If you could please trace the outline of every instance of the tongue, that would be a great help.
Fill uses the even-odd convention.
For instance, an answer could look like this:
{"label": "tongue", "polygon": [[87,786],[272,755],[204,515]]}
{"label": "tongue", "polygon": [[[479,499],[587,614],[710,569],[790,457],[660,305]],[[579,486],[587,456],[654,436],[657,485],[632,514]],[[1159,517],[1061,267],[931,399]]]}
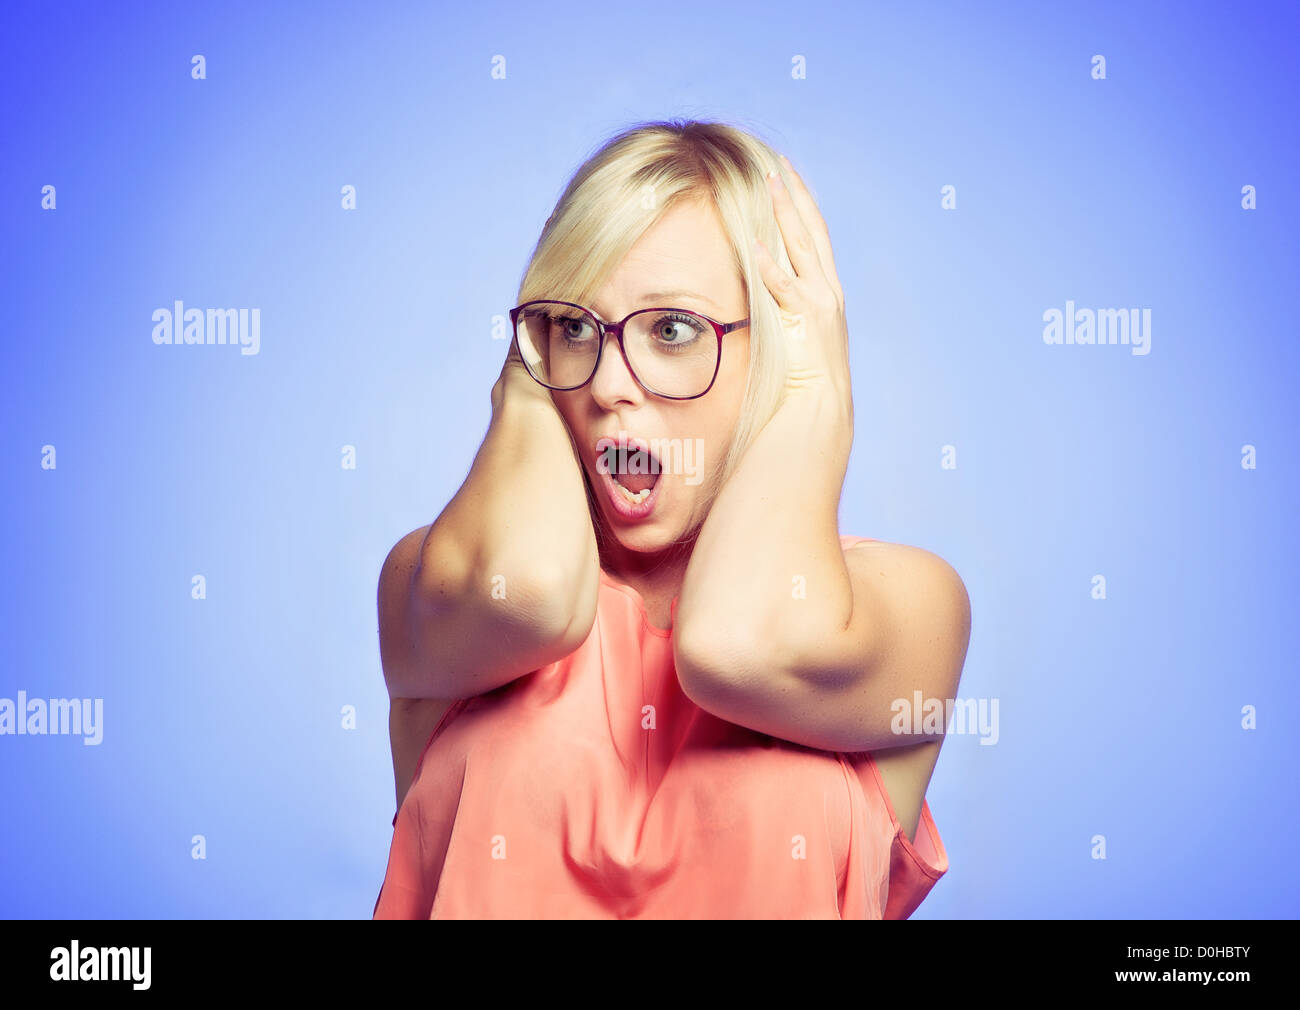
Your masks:
{"label": "tongue", "polygon": [[653,486],[657,478],[656,474],[642,474],[626,473],[616,475],[617,482],[634,494]]}

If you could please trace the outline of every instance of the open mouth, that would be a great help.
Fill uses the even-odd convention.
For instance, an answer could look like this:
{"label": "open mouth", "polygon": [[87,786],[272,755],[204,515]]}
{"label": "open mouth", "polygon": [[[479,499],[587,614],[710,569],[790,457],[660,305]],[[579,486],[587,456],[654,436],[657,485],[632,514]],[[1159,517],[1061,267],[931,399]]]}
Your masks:
{"label": "open mouth", "polygon": [[620,441],[605,437],[596,442],[596,462],[598,471],[609,476],[613,486],[629,505],[639,506],[649,498],[659,480],[661,469],[659,460],[647,444],[639,440],[627,439]]}

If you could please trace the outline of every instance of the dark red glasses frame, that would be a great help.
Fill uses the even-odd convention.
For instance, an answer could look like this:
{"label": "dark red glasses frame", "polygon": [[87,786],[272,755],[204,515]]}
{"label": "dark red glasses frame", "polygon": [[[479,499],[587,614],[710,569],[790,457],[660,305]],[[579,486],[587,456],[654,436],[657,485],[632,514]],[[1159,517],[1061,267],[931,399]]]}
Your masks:
{"label": "dark red glasses frame", "polygon": [[[748,318],[736,322],[724,324],[710,318],[695,310],[676,307],[643,308],[630,313],[620,321],[606,323],[584,306],[554,299],[539,299],[526,302],[510,310],[514,344],[530,376],[546,388],[558,391],[573,391],[589,384],[599,367],[608,334],[613,333],[618,339],[620,351],[631,374],[640,386],[653,395],[676,400],[688,400],[701,397],[711,389],[720,368],[723,335],[748,325]],[[624,328],[629,320],[637,315],[651,312],[670,312],[687,313],[705,321],[713,328],[718,342],[718,350],[714,372],[707,387],[700,393],[689,396],[677,396],[661,393],[647,385],[637,374],[626,353],[624,342]],[[595,323],[599,336],[598,348],[591,375],[581,383],[571,386],[555,386],[541,380],[531,369],[518,343],[518,324],[524,309],[539,304],[559,304],[579,310]]]}

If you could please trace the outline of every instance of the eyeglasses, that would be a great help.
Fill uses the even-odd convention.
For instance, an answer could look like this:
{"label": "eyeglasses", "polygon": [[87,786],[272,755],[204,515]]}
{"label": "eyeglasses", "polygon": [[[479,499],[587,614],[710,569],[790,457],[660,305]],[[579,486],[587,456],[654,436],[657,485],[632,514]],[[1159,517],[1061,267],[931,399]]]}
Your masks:
{"label": "eyeglasses", "polygon": [[583,306],[562,301],[535,300],[510,309],[515,343],[530,375],[548,389],[563,391],[578,389],[590,382],[597,370],[607,335],[615,334],[632,376],[648,393],[672,399],[695,399],[711,390],[719,369],[723,335],[748,325],[748,319],[723,324],[695,312],[673,308],[648,308],[635,311],[618,322],[605,323]]}

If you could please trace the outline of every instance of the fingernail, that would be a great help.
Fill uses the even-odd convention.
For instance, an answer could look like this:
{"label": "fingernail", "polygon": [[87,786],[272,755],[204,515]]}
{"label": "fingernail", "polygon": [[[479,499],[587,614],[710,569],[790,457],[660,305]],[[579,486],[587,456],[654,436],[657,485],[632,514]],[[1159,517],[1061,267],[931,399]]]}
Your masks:
{"label": "fingernail", "polygon": [[784,188],[784,183],[778,171],[774,170],[769,172],[767,177],[769,181],[774,182],[777,187]]}
{"label": "fingernail", "polygon": [[788,158],[784,154],[780,154],[779,157],[785,166],[792,169],[792,165]]}

